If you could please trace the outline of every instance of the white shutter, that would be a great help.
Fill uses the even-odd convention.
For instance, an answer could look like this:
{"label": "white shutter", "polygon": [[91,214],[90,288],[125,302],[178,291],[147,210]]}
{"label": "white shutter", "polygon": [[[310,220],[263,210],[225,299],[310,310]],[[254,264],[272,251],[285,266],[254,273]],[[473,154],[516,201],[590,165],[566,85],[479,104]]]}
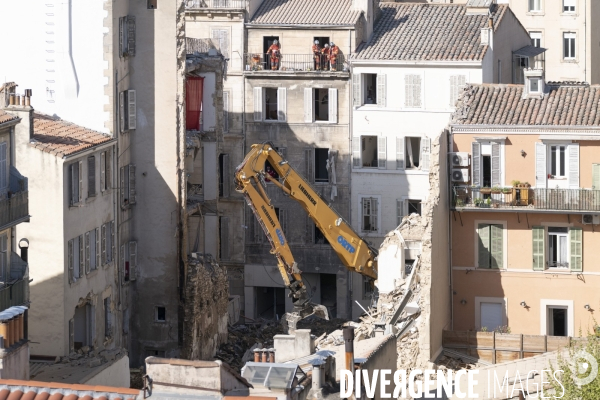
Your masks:
{"label": "white shutter", "polygon": [[378,137],[378,168],[381,169],[386,169],[387,154],[386,141],[387,137]]}
{"label": "white shutter", "polygon": [[337,123],[338,121],[338,90],[335,88],[329,88],[328,92],[329,118],[329,122],[332,123]]}
{"label": "white shutter", "polygon": [[422,95],[421,97],[422,91],[422,80],[421,75],[414,75],[414,82],[413,89],[414,93],[413,97],[414,101],[413,107],[422,107]]}
{"label": "white shutter", "polygon": [[135,38],[135,17],[133,16],[128,16],[127,19],[127,53],[128,57],[135,56],[135,43],[136,45]]}
{"label": "white shutter", "polygon": [[413,84],[413,75],[405,75],[405,107],[412,107],[413,103],[414,103],[412,86]]}
{"label": "white shutter", "polygon": [[263,105],[262,101],[263,95],[263,88],[261,87],[256,87],[253,89],[254,99],[254,121],[262,121]]}
{"label": "white shutter", "polygon": [[404,201],[400,199],[397,199],[396,202],[397,221],[397,225],[398,227],[401,223],[404,215]]}
{"label": "white shutter", "polygon": [[129,256],[130,270],[129,279],[132,281],[136,279],[136,272],[138,264],[137,251],[137,242],[135,241],[130,241],[129,244]]}
{"label": "white shutter", "polygon": [[536,188],[546,188],[547,180],[547,164],[546,160],[547,150],[546,145],[543,143],[535,142],[536,172]]}
{"label": "white shutter", "polygon": [[499,143],[494,143],[494,141],[491,145],[491,153],[492,151],[491,160],[491,185],[492,187],[501,185],[501,147]]}
{"label": "white shutter", "polygon": [[568,146],[568,163],[569,173],[568,171],[569,187],[571,189],[576,189],[580,188],[579,183],[579,143],[573,143]]}
{"label": "white shutter", "polygon": [[305,178],[310,182],[314,182],[314,149],[310,148],[304,150],[305,157]]}
{"label": "white shutter", "polygon": [[79,268],[79,277],[81,277],[84,275],[85,263],[85,252],[84,235],[80,235],[79,238],[79,265],[74,267]]}
{"label": "white shutter", "polygon": [[404,169],[404,142],[405,138],[403,137],[396,137],[396,169]]}
{"label": "white shutter", "polygon": [[123,207],[125,206],[125,202],[127,193],[126,194],[127,189],[125,186],[125,176],[126,171],[125,171],[127,166],[124,166],[120,168],[120,180],[121,206]]}
{"label": "white shutter", "polygon": [[101,225],[101,265],[103,265],[107,263],[107,255],[106,228],[106,224]]}
{"label": "white shutter", "polygon": [[69,282],[73,283],[74,279],[74,250],[73,252],[74,246],[74,240],[72,239],[68,241],[68,274]]}
{"label": "white shutter", "polygon": [[450,79],[450,98],[449,103],[450,107],[454,107],[455,105],[458,94],[458,89],[457,80],[458,76],[450,76],[449,81]]}
{"label": "white shutter", "polygon": [[119,122],[120,132],[124,132],[125,130],[125,92],[123,91],[119,93]]}
{"label": "white shutter", "polygon": [[376,95],[377,105],[380,107],[386,107],[386,102],[387,104],[386,97],[386,75],[384,74],[377,74],[376,79]]}
{"label": "white shutter", "polygon": [[223,154],[222,161],[223,166],[222,171],[222,183],[223,187],[222,191],[223,195],[224,198],[230,197],[230,183],[231,179],[230,172],[230,166],[229,155],[227,154]]}
{"label": "white shutter", "polygon": [[104,192],[106,187],[106,177],[105,173],[106,169],[106,152],[102,152],[100,156],[100,186],[101,192]]}
{"label": "white shutter", "polygon": [[277,96],[278,102],[277,106],[278,108],[278,121],[284,122],[287,120],[286,115],[286,108],[287,110],[286,101],[287,103],[286,94],[286,88],[278,88],[277,91]]}
{"label": "white shutter", "polygon": [[229,92],[225,91],[224,93],[223,91],[223,132],[229,132]]}
{"label": "white shutter", "polygon": [[472,159],[472,185],[477,187],[481,187],[481,148],[480,143],[476,142],[472,142],[472,151],[471,155]]}
{"label": "white shutter", "polygon": [[352,77],[353,102],[353,106],[358,106],[362,105],[361,96],[361,75],[359,74],[354,74]]}
{"label": "white shutter", "polygon": [[95,250],[96,258],[96,268],[102,265],[102,258],[101,241],[100,228],[95,228],[95,244],[96,252]]}
{"label": "white shutter", "polygon": [[136,130],[136,90],[127,90],[127,102],[128,111],[127,113],[128,123],[127,130]]}
{"label": "white shutter", "polygon": [[311,123],[313,122],[313,118],[314,92],[313,88],[305,88],[304,91],[304,122],[307,123]]}
{"label": "white shutter", "polygon": [[431,138],[423,137],[420,142],[420,153],[421,151],[420,169],[423,171],[429,171],[430,167],[431,142]]}
{"label": "white shutter", "polygon": [[125,26],[124,28],[125,21],[125,17],[120,17],[119,20],[119,57],[123,57],[125,44],[124,42],[124,38]]}
{"label": "white shutter", "polygon": [[87,275],[90,271],[91,254],[90,239],[90,232],[86,232],[85,235],[85,272]]}
{"label": "white shutter", "polygon": [[110,229],[109,229],[111,249],[111,253],[110,261],[112,261],[114,257],[115,251],[115,225],[114,221],[111,221],[109,224]]}
{"label": "white shutter", "polygon": [[352,139],[352,152],[353,164],[353,168],[360,168],[361,166],[361,137],[359,136],[354,136]]}
{"label": "white shutter", "polygon": [[83,192],[83,162],[79,160],[78,165],[78,202],[82,202]]}
{"label": "white shutter", "polygon": [[135,164],[129,164],[129,177],[128,181],[129,197],[129,205],[132,205],[136,203],[136,178],[135,171],[136,173],[136,168]]}

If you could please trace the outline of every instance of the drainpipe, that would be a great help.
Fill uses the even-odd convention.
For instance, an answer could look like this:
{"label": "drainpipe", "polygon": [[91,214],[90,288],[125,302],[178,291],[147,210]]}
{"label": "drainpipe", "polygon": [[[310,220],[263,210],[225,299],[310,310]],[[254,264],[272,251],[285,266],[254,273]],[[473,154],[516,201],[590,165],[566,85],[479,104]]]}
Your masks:
{"label": "drainpipe", "polygon": [[[451,314],[451,330],[454,330],[454,315],[453,292],[453,279],[452,270],[453,266],[452,255],[452,212],[450,211],[448,216],[449,220],[448,232],[449,244],[449,267],[450,299]],[[454,148],[452,147],[453,143],[451,127],[448,132],[447,147],[446,153],[449,153]],[[451,179],[449,179],[446,190],[448,194],[448,201],[452,201],[451,200],[450,196],[452,196],[451,188],[452,186]],[[451,166],[446,159],[447,166],[447,171],[449,171]]]}

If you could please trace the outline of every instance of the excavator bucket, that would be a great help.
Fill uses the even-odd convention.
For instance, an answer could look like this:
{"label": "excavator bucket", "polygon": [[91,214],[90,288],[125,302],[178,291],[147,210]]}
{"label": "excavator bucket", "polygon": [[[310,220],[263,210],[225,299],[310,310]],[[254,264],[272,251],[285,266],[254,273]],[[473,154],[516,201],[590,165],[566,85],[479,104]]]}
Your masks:
{"label": "excavator bucket", "polygon": [[287,313],[282,317],[282,323],[286,332],[294,331],[296,330],[297,322],[301,320],[309,317],[314,315],[315,316],[329,321],[329,315],[326,307],[322,305],[313,303],[307,303],[300,308],[296,308],[295,312]]}

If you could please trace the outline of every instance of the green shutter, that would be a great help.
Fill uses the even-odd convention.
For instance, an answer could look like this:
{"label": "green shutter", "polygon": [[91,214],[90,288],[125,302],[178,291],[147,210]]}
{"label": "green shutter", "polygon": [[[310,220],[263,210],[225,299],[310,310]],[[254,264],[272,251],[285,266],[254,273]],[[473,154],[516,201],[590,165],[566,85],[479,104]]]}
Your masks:
{"label": "green shutter", "polygon": [[582,270],[582,228],[571,228],[569,232],[570,234],[570,267],[572,271],[581,272]]}
{"label": "green shutter", "polygon": [[490,224],[479,224],[478,229],[478,268],[490,268]]}
{"label": "green shutter", "polygon": [[496,269],[503,269],[503,225],[491,225],[491,263],[490,267]]}
{"label": "green shutter", "polygon": [[533,270],[538,271],[543,271],[545,268],[545,253],[544,249],[545,239],[545,228],[542,226],[532,226],[533,240]]}
{"label": "green shutter", "polygon": [[596,190],[600,190],[600,164],[592,164],[592,189]]}

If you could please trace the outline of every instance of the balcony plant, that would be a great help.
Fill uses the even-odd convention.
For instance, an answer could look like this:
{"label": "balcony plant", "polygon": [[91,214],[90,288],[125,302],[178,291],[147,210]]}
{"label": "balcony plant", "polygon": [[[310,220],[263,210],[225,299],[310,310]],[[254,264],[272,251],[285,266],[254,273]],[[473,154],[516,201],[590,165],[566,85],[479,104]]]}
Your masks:
{"label": "balcony plant", "polygon": [[480,193],[485,195],[486,194],[490,194],[492,191],[493,190],[489,187],[484,187],[480,189]]}
{"label": "balcony plant", "polygon": [[514,187],[518,187],[518,186],[521,182],[517,180],[513,180],[512,179],[511,184]]}
{"label": "balcony plant", "polygon": [[501,194],[502,192],[502,188],[497,185],[493,187],[492,186],[491,193],[494,194]]}
{"label": "balcony plant", "polygon": [[483,200],[480,198],[475,198],[474,200],[474,204],[476,207],[480,207],[481,203],[482,205]]}
{"label": "balcony plant", "polygon": [[510,187],[506,187],[502,188],[502,193],[505,194],[511,194],[512,192],[512,188]]}

